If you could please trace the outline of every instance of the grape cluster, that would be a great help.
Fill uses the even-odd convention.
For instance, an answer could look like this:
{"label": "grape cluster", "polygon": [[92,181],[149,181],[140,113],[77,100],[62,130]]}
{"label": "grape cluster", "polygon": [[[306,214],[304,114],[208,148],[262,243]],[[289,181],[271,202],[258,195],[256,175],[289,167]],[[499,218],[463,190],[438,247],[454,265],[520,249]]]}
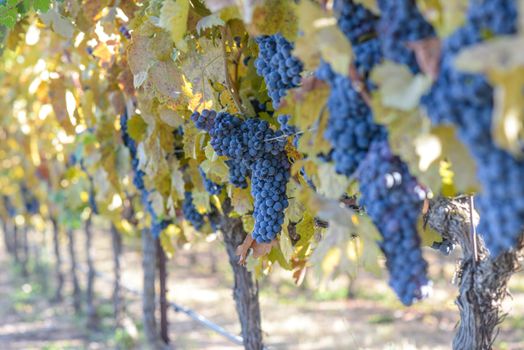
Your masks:
{"label": "grape cluster", "polygon": [[203,215],[198,212],[195,207],[193,203],[193,199],[191,191],[186,191],[185,194],[182,210],[185,218],[198,230],[200,230],[204,224],[204,219]]}
{"label": "grape cluster", "polygon": [[457,127],[459,137],[468,147],[477,164],[478,172],[477,176],[483,188],[483,192],[476,198],[476,206],[480,213],[479,231],[492,255],[496,256],[502,252],[514,246],[522,232],[524,225],[524,161],[515,159],[512,155],[496,146],[491,134],[492,117],[494,105],[493,100],[493,90],[483,75],[460,72],[454,66],[455,57],[463,49],[478,43],[490,36],[515,33],[517,28],[517,11],[515,1],[505,0],[480,1],[471,0],[466,22],[443,42],[440,73],[432,88],[422,101],[433,123],[449,123]]}
{"label": "grape cluster", "polygon": [[221,156],[226,156],[232,159],[244,161],[250,167],[254,161],[266,153],[276,155],[282,152],[285,148],[286,140],[282,137],[283,133],[279,130],[275,131],[271,129],[267,121],[253,118],[244,121],[228,113],[204,110],[202,113],[194,112],[191,117],[198,129],[208,131],[211,138],[210,142],[216,153]]}
{"label": "grape cluster", "polygon": [[221,193],[222,187],[221,185],[217,184],[211,180],[207,178],[206,174],[204,172],[200,167],[199,171],[204,183],[205,188],[208,193],[213,195],[217,195]]}
{"label": "grape cluster", "polygon": [[360,95],[352,86],[350,79],[334,72],[327,63],[322,63],[317,72],[317,77],[329,83],[331,87],[330,95],[328,100],[329,118],[325,136],[333,146],[332,158],[335,163],[335,170],[340,174],[351,176],[365,157],[373,140],[386,138],[386,132],[384,128],[374,123],[371,109],[362,99]]}
{"label": "grape cluster", "polygon": [[121,25],[119,28],[119,32],[127,39],[131,39],[131,35],[128,29],[125,25]]}
{"label": "grape cluster", "polygon": [[341,30],[351,42],[353,44],[357,44],[362,41],[376,36],[376,27],[379,17],[360,4],[355,3],[353,0],[335,0],[334,8],[338,13],[338,25]]}
{"label": "grape cluster", "polygon": [[271,242],[280,231],[284,217],[283,211],[288,205],[286,194],[286,185],[289,179],[290,165],[285,150],[286,140],[281,130],[273,131],[267,122],[259,119],[253,119],[242,120],[227,113],[203,110],[202,113],[195,112],[191,117],[197,127],[208,132],[211,137],[210,143],[218,155],[230,158],[227,162],[230,170],[230,181],[238,187],[247,187],[246,177],[251,173],[252,181],[251,192],[254,198],[254,207],[255,227],[251,236],[259,242]]}
{"label": "grape cluster", "polygon": [[259,46],[259,55],[255,62],[255,66],[259,75],[264,77],[269,95],[272,100],[274,108],[278,108],[281,98],[285,96],[287,90],[299,86],[301,79],[300,75],[303,70],[303,65],[301,61],[292,55],[293,44],[289,42],[279,33],[274,35],[266,35],[257,37],[256,41]]}
{"label": "grape cluster", "polygon": [[24,183],[20,187],[21,193],[24,201],[24,205],[27,213],[30,214],[36,214],[39,212],[40,204],[38,200],[35,195],[31,193],[28,188]]}
{"label": "grape cluster", "polygon": [[157,239],[164,228],[165,229],[172,221],[167,219],[160,219],[155,212],[151,202],[148,198],[148,192],[144,184],[144,172],[138,168],[139,162],[137,156],[137,150],[135,141],[130,136],[128,133],[128,117],[127,112],[120,116],[121,136],[125,146],[129,149],[132,160],[132,166],[134,174],[133,182],[138,191],[141,193],[142,201],[150,215],[152,223],[151,228],[151,234]]}
{"label": "grape cluster", "polygon": [[288,202],[286,194],[286,185],[289,179],[290,164],[284,152],[276,156],[270,154],[266,154],[255,162],[252,171],[252,186],[251,191],[254,198],[255,207],[254,211],[255,225],[253,233],[253,238],[258,242],[271,242],[280,231],[284,220],[284,209],[288,207]]}
{"label": "grape cluster", "polygon": [[417,181],[410,173],[406,165],[397,156],[393,155],[386,140],[373,143],[366,158],[359,169],[358,176],[361,194],[360,203],[365,206],[367,213],[381,233],[383,240],[379,244],[386,257],[386,264],[390,274],[390,285],[404,304],[409,305],[425,296],[429,283],[426,276],[427,264],[422,255],[420,245],[420,239],[417,232],[417,222],[426,194]]}
{"label": "grape cluster", "polygon": [[145,174],[139,167],[139,161],[137,157],[137,150],[135,141],[129,136],[127,123],[128,121],[128,117],[127,113],[123,113],[120,118],[121,136],[125,146],[127,147],[130,152],[132,161],[132,166],[134,174],[133,182],[136,188],[140,191],[145,190],[144,179],[143,179]]}
{"label": "grape cluster", "polygon": [[337,22],[340,29],[351,43],[353,52],[355,59],[355,65],[357,69],[363,76],[367,76],[371,69],[382,60],[382,55],[381,44],[377,36],[376,28],[378,23],[379,18],[365,7],[360,4],[356,4],[353,0],[335,0],[334,9],[338,12],[338,18]]}
{"label": "grape cluster", "polygon": [[378,27],[379,36],[382,46],[384,57],[398,63],[407,65],[414,72],[418,72],[419,68],[414,54],[406,44],[436,36],[432,26],[425,19],[419,11],[415,0],[397,0],[393,1],[387,0],[379,0],[378,2],[381,12],[381,16]]}

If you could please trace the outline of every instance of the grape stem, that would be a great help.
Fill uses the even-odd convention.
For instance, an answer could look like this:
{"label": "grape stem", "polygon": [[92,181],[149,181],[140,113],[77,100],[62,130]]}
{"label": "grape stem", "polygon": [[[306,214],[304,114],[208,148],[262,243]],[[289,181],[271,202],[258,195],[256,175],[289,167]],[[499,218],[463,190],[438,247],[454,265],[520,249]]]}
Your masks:
{"label": "grape stem", "polygon": [[365,85],[363,77],[359,74],[354,63],[352,63],[349,68],[349,70],[348,75],[352,82],[352,87],[357,91],[368,106],[371,106],[371,96]]}

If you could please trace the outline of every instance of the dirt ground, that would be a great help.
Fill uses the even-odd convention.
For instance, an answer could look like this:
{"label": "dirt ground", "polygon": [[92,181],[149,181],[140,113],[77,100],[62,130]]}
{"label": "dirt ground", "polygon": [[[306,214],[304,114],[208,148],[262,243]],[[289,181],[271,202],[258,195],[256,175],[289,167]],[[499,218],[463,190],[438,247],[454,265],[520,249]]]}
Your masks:
{"label": "dirt ground", "polygon": [[[370,349],[449,349],[458,316],[454,302],[455,288],[451,283],[456,256],[443,260],[428,250],[428,256],[432,260],[430,274],[434,281],[434,293],[431,298],[410,308],[401,306],[383,280],[362,274],[352,288],[354,298],[347,299],[347,278],[343,277],[319,287],[311,277],[306,286],[295,288],[286,272],[278,271],[260,281],[261,293],[262,322],[266,345],[275,350]],[[64,303],[51,303],[53,262],[49,242],[38,245],[42,261],[49,261],[47,268],[37,266],[29,279],[24,280],[5,254],[5,250],[1,246],[0,256],[0,350],[21,349],[143,349],[142,337],[132,335],[141,326],[139,298],[126,293],[129,339],[126,343],[112,330],[110,297],[112,284],[98,278],[96,286],[98,307],[101,320],[99,332],[88,333],[83,324],[84,316],[75,316],[67,298]],[[194,310],[234,334],[240,333],[231,291],[232,279],[224,249],[217,241],[211,244],[202,243],[190,251],[180,248],[169,262],[169,299]],[[184,314],[170,311],[170,334],[174,348],[221,350],[242,348],[216,333],[204,327]],[[521,273],[513,278],[511,287],[513,299],[506,302],[507,314],[496,343],[496,349],[518,350],[524,348],[524,277]],[[123,284],[139,290],[142,281],[139,240],[126,239],[123,258]],[[110,250],[110,234],[104,229],[98,229],[95,238],[97,271],[110,276],[111,267]],[[78,231],[77,250],[80,259],[84,263],[83,233]],[[81,284],[85,286],[85,271],[80,270]],[[64,237],[63,250],[66,262],[67,257]],[[70,294],[70,285],[66,284],[66,295]],[[64,263],[63,270],[67,270],[68,264]]]}

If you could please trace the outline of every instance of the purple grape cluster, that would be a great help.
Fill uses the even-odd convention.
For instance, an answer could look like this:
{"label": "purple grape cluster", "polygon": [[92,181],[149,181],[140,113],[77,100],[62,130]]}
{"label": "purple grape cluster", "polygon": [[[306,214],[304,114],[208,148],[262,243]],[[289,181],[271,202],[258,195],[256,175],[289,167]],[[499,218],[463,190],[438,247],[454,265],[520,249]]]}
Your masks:
{"label": "purple grape cluster", "polygon": [[286,138],[281,130],[274,131],[270,128],[268,123],[260,119],[253,119],[242,120],[227,113],[218,113],[206,110],[201,113],[195,112],[191,117],[197,127],[208,132],[211,137],[210,143],[218,155],[230,157],[227,164],[230,168],[230,180],[236,185],[243,187],[247,186],[246,178],[251,173],[252,180],[251,193],[254,198],[254,207],[255,227],[252,233],[253,238],[258,242],[271,242],[280,231],[284,218],[284,210],[288,205],[286,194],[286,185],[289,179],[290,165],[285,152]]}
{"label": "purple grape cluster", "polygon": [[204,224],[204,216],[197,211],[193,203],[193,197],[191,191],[186,191],[183,203],[182,209],[184,217],[198,230],[202,228]]}
{"label": "purple grape cluster", "polygon": [[222,186],[218,184],[207,178],[206,174],[204,172],[200,167],[199,171],[204,183],[205,188],[208,193],[212,195],[219,195],[222,190]]}
{"label": "purple grape cluster", "polygon": [[191,117],[198,129],[207,131],[211,137],[211,144],[217,154],[221,156],[226,156],[230,158],[243,161],[250,166],[257,159],[266,153],[276,155],[282,152],[285,148],[286,140],[282,137],[283,133],[279,130],[275,131],[271,129],[268,122],[260,119],[254,118],[248,119],[244,121],[228,113],[205,110],[202,113],[194,112]]}
{"label": "purple grape cluster", "polygon": [[381,15],[378,28],[379,36],[382,46],[384,57],[398,63],[407,65],[414,72],[419,72],[419,67],[413,52],[407,45],[409,43],[433,37],[436,35],[432,25],[427,22],[420,12],[415,1],[416,0],[397,0],[393,1],[387,0],[379,0],[378,3],[381,11]]}
{"label": "purple grape cluster", "polygon": [[397,156],[393,155],[386,140],[373,143],[366,158],[362,163],[358,173],[361,194],[360,203],[366,208],[366,212],[379,230],[383,240],[379,245],[386,258],[386,265],[390,274],[390,285],[404,304],[408,305],[424,297],[430,283],[426,276],[427,264],[422,255],[417,228],[418,217],[421,212],[426,193],[409,171],[406,165]]}
{"label": "purple grape cluster", "polygon": [[127,39],[131,39],[131,35],[128,29],[125,25],[121,25],[119,28],[119,32]]}
{"label": "purple grape cluster", "polygon": [[137,150],[135,141],[129,136],[127,122],[128,124],[128,117],[127,113],[122,114],[120,118],[121,136],[125,146],[127,147],[131,155],[132,166],[134,175],[133,182],[136,188],[140,191],[145,190],[144,179],[143,179],[145,174],[142,170],[138,168],[139,162],[137,155]]}
{"label": "purple grape cluster", "polygon": [[376,37],[376,27],[379,17],[360,4],[355,3],[353,0],[335,0],[334,8],[338,13],[338,25],[341,30],[351,42],[353,45],[371,38]]}
{"label": "purple grape cluster", "polygon": [[40,208],[40,204],[38,200],[34,194],[30,192],[26,184],[21,184],[20,187],[21,192],[24,203],[25,209],[28,214],[34,215],[38,213]]}
{"label": "purple grape cluster", "polygon": [[340,29],[351,43],[354,57],[355,57],[355,65],[357,69],[363,76],[367,76],[371,69],[383,59],[382,55],[381,44],[377,36],[377,27],[379,19],[376,15],[360,4],[356,4],[353,0],[335,0],[334,9],[338,12],[338,18],[337,22]]}
{"label": "purple grape cluster", "polygon": [[281,230],[284,219],[284,210],[288,205],[288,200],[286,194],[286,187],[290,174],[290,164],[285,153],[281,153],[277,155],[266,154],[262,157],[256,160],[252,168],[252,183],[251,192],[254,198],[255,207],[254,211],[255,225],[253,232],[253,238],[258,242],[271,242]]}
{"label": "purple grape cluster", "polygon": [[266,35],[257,37],[256,40],[259,46],[259,56],[255,61],[255,65],[258,74],[264,78],[268,91],[269,96],[272,100],[274,108],[278,108],[281,98],[285,96],[287,90],[299,86],[303,69],[303,65],[301,61],[292,55],[293,44],[288,41],[280,34]]}
{"label": "purple grape cluster", "polygon": [[330,142],[333,147],[332,158],[335,164],[335,170],[340,174],[351,176],[355,171],[365,157],[372,142],[377,139],[382,139],[386,138],[386,132],[384,128],[374,123],[372,112],[368,105],[365,103],[360,95],[353,87],[350,79],[334,72],[327,63],[322,63],[317,72],[317,77],[322,80],[326,81],[332,87],[328,101],[329,118],[325,136]]}
{"label": "purple grape cluster", "polygon": [[154,209],[150,200],[148,199],[149,193],[144,184],[144,179],[145,173],[137,167],[139,163],[137,156],[137,150],[135,141],[130,136],[128,133],[128,117],[127,112],[120,116],[121,136],[124,144],[130,151],[134,175],[133,182],[138,191],[140,192],[143,205],[145,206],[151,217],[152,224],[151,225],[151,234],[157,239],[164,228],[165,229],[172,221],[168,219],[159,218]]}

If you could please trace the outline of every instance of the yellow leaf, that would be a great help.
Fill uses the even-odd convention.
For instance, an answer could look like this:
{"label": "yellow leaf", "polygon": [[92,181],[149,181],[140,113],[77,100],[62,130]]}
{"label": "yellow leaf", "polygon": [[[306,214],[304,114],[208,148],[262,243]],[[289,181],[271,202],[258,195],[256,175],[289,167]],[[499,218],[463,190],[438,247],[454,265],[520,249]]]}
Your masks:
{"label": "yellow leaf", "polygon": [[128,133],[131,138],[137,143],[142,141],[146,133],[147,129],[147,125],[140,115],[134,114],[128,121]]}
{"label": "yellow leaf", "polygon": [[519,156],[523,156],[522,146],[524,139],[524,63],[523,66],[507,71],[502,71],[494,69],[489,72],[488,76],[495,86],[494,98],[495,102],[494,113],[492,125],[493,136],[497,144],[506,149],[515,155]]}
{"label": "yellow leaf", "polygon": [[40,17],[45,24],[52,27],[53,31],[62,36],[69,39],[73,37],[75,27],[70,21],[58,13],[56,9],[51,9],[45,13],[41,13]]}
{"label": "yellow leaf", "polygon": [[300,29],[303,34],[297,39],[294,54],[298,56],[304,62],[306,69],[315,69],[318,65],[320,58],[321,57],[332,65],[334,70],[343,75],[347,75],[351,61],[351,56],[352,52],[350,44],[338,27],[335,18],[325,12],[316,3],[309,1],[303,1],[299,3],[298,11],[299,25]]}
{"label": "yellow leaf", "polygon": [[310,240],[313,235],[315,230],[314,225],[314,219],[312,215],[307,211],[306,211],[302,220],[296,225],[296,229],[297,233],[300,237],[299,241],[297,243],[298,246],[303,245]]}
{"label": "yellow leaf", "polygon": [[431,78],[421,74],[413,75],[406,65],[398,64],[389,61],[385,61],[373,69],[371,76],[372,80],[379,85],[382,99],[382,103],[384,106],[406,111],[411,110],[418,106],[421,96],[425,94],[428,89],[431,85]]}
{"label": "yellow leaf", "polygon": [[253,231],[255,222],[253,216],[249,215],[245,215],[240,219],[242,220],[243,228],[245,231],[249,233]]}
{"label": "yellow leaf", "polygon": [[289,262],[294,251],[288,231],[287,227],[287,223],[284,223],[282,232],[280,236],[279,242],[281,250],[285,260]]}
{"label": "yellow leaf", "polygon": [[160,233],[160,237],[159,237],[162,248],[166,254],[166,255],[169,259],[172,258],[175,252],[175,247],[172,242],[171,237],[167,231],[168,230],[164,230]]}
{"label": "yellow leaf", "polygon": [[235,210],[238,214],[243,215],[253,210],[253,203],[252,198],[248,189],[244,189],[233,187],[231,191],[231,198],[232,204]]}
{"label": "yellow leaf", "polygon": [[293,1],[271,0],[266,0],[261,2],[255,8],[253,12],[252,19],[248,27],[251,33],[255,35],[269,35],[279,33],[292,41],[296,36],[298,31],[296,11],[297,6],[295,5]]}
{"label": "yellow leaf", "polygon": [[162,7],[159,20],[159,26],[169,32],[174,43],[180,50],[185,51],[187,44],[183,41],[187,28],[187,22],[189,11],[189,0],[165,0]]}
{"label": "yellow leaf", "polygon": [[350,181],[347,176],[337,174],[332,163],[327,163],[323,162],[318,165],[318,173],[320,181],[320,187],[318,188],[318,192],[323,195],[329,198],[335,198],[337,199],[341,197],[341,195],[345,193],[349,185]]}

